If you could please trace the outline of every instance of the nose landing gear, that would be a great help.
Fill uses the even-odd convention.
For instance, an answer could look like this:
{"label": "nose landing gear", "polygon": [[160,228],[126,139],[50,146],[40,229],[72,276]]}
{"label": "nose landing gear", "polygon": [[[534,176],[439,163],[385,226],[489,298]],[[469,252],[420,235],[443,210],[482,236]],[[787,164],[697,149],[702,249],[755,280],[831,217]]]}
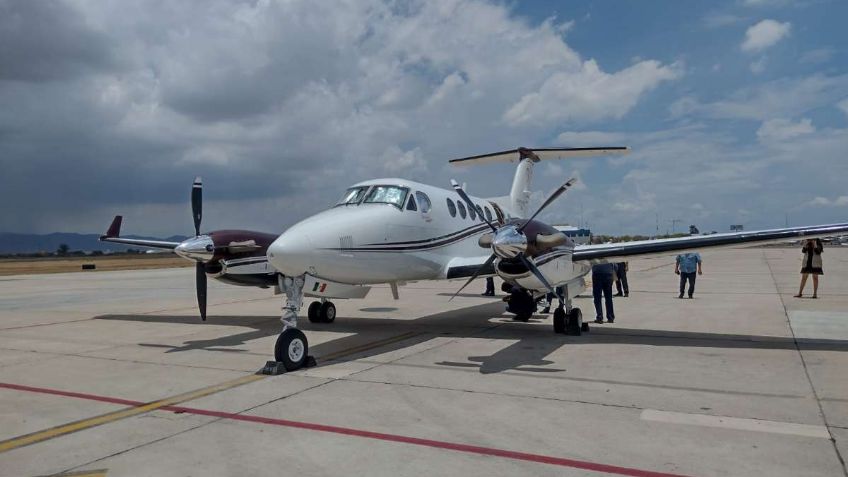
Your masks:
{"label": "nose landing gear", "polygon": [[[297,315],[301,307],[303,295],[304,276],[294,277],[283,277],[281,274],[278,278],[279,289],[286,293],[286,300],[284,305],[281,320],[283,324],[283,330],[275,343],[275,361],[268,361],[260,373],[276,375],[288,371],[292,371],[305,367],[315,366],[315,359],[308,355],[308,341],[304,333],[297,328]],[[332,310],[332,317],[335,318],[335,307],[329,302],[322,303],[314,302],[319,304],[322,309]],[[310,305],[310,315],[313,307]]]}

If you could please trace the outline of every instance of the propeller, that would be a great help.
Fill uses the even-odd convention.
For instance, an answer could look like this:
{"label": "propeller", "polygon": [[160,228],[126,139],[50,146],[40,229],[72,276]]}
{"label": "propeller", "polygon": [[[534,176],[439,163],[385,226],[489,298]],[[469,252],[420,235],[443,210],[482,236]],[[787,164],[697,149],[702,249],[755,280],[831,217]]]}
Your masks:
{"label": "propeller", "polygon": [[[207,292],[207,279],[204,262],[198,262],[196,265],[196,293],[201,319],[206,322]],[[196,177],[193,184],[191,194],[191,203],[196,237],[200,237],[200,227],[202,216],[202,181],[201,177]]]}
{"label": "propeller", "polygon": [[200,236],[200,227],[202,215],[202,181],[201,177],[196,177],[192,186],[191,199],[192,212],[196,236]]}
{"label": "propeller", "polygon": [[[570,178],[552,193],[548,197],[534,213],[522,225],[508,224],[497,228],[482,214],[477,214],[492,230],[492,234],[486,234],[486,239],[481,238],[479,242],[481,246],[487,246],[491,248],[493,253],[472,275],[465,283],[449,300],[454,298],[487,268],[499,257],[503,259],[518,259],[545,287],[551,293],[555,293],[554,289],[531,259],[526,256],[528,241],[523,231],[534,218],[577,182],[575,178]],[[469,209],[478,210],[478,208],[455,180],[451,180],[452,186],[465,203]],[[557,241],[551,240],[551,244],[556,245]]]}

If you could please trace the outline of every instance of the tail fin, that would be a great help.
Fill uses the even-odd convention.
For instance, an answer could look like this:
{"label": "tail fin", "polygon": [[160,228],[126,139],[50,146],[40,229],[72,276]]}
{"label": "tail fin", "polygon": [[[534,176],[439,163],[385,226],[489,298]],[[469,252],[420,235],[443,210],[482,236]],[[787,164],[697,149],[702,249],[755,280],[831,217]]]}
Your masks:
{"label": "tail fin", "polygon": [[112,238],[120,236],[120,230],[122,222],[122,216],[117,214],[114,218],[105,235],[101,235],[101,240],[104,238]]}
{"label": "tail fin", "polygon": [[450,164],[461,165],[469,165],[505,162],[518,163],[510,193],[510,207],[512,212],[520,217],[526,217],[532,179],[533,165],[541,160],[558,159],[616,154],[625,154],[629,152],[629,147],[616,146],[616,147],[562,148],[521,148],[493,153],[449,160]]}

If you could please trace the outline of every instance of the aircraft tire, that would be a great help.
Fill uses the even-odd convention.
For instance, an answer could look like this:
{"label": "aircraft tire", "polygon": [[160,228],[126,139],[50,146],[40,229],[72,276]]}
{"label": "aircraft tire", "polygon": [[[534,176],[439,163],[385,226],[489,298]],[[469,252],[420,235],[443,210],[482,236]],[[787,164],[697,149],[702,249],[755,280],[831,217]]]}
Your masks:
{"label": "aircraft tire", "polygon": [[302,368],[306,361],[308,356],[308,342],[306,336],[299,329],[293,328],[289,328],[282,332],[277,339],[275,347],[275,360],[282,363],[287,371],[292,371]]}
{"label": "aircraft tire", "polygon": [[578,308],[573,308],[570,313],[567,322],[567,330],[568,334],[574,335],[578,336],[582,334],[582,311]]}
{"label": "aircraft tire", "polygon": [[335,320],[336,316],[336,307],[331,301],[327,301],[322,304],[320,304],[320,308],[318,312],[319,317],[321,322],[326,323],[331,323]]}
{"label": "aircraft tire", "polygon": [[316,323],[321,322],[320,316],[321,302],[317,301],[313,301],[308,308],[308,318],[311,323]]}
{"label": "aircraft tire", "polygon": [[561,308],[556,308],[553,314],[553,325],[555,333],[562,334],[566,333],[566,316],[565,311]]}

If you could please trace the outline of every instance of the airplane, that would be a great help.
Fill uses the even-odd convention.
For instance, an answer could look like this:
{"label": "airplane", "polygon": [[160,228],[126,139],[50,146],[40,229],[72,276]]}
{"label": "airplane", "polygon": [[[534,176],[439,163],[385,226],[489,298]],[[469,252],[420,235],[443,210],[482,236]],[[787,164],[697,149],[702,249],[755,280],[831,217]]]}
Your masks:
{"label": "airplane", "polygon": [[[161,241],[120,237],[123,216],[115,216],[106,233],[100,236],[99,241],[170,250],[183,258],[195,262],[197,302],[201,319],[206,322],[207,294],[207,276],[231,285],[273,288],[279,293],[277,285],[279,272],[267,261],[267,248],[279,235],[249,230],[218,230],[200,234],[202,215],[202,179],[198,176],[192,185],[191,202],[195,236],[180,242]],[[345,284],[309,277],[306,284],[306,295],[320,299],[311,310],[309,317],[311,322],[332,323],[336,316],[336,307],[328,298],[357,299],[366,297],[371,287]]]}
{"label": "airplane", "polygon": [[[399,178],[374,179],[351,185],[333,207],[307,218],[289,228],[267,247],[267,259],[278,272],[278,287],[286,296],[282,317],[283,329],[275,344],[275,359],[288,370],[296,370],[305,364],[309,347],[306,337],[297,327],[297,318],[309,280],[320,279],[351,285],[391,284],[393,295],[398,298],[398,285],[412,281],[468,278],[457,294],[477,277],[498,275],[505,283],[507,309],[519,320],[528,320],[536,310],[536,300],[548,292],[559,298],[553,318],[554,332],[578,335],[586,328],[580,309],[572,306],[572,299],[585,289],[585,278],[594,264],[619,261],[633,257],[665,256],[695,249],[741,246],[838,235],[848,232],[848,223],[592,245],[577,245],[567,236],[535,217],[575,183],[571,178],[554,191],[532,215],[527,212],[534,165],[544,160],[628,153],[628,147],[591,147],[587,148],[522,148],[450,160],[450,164],[465,165],[506,162],[518,163],[510,192],[506,197],[484,199],[468,195],[461,185],[452,180],[453,191]],[[308,309],[312,316],[314,302]]]}

